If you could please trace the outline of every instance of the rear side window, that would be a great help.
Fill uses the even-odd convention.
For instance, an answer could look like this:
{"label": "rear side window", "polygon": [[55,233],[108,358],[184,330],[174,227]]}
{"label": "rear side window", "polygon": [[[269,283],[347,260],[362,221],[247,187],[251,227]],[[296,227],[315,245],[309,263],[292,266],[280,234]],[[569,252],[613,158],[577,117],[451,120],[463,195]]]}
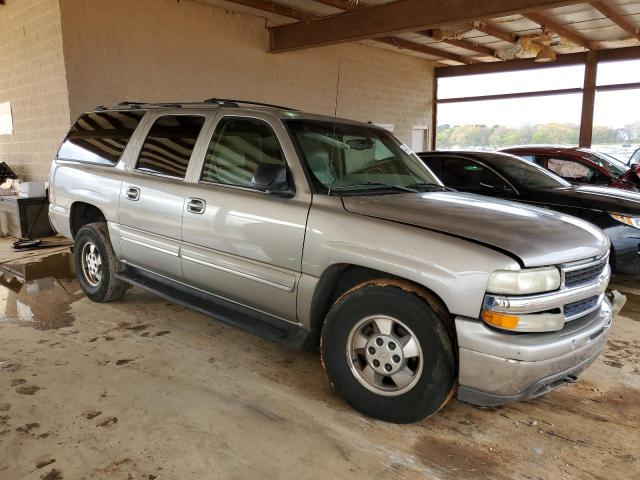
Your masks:
{"label": "rear side window", "polygon": [[205,117],[193,115],[166,115],[157,119],[151,128],[145,140],[136,165],[136,170],[147,173],[170,176],[182,179],[185,177],[189,161],[198,137],[205,121]]}
{"label": "rear side window", "polygon": [[69,132],[58,152],[57,158],[113,166],[119,161],[133,133],[146,111],[104,111],[84,114],[78,119]]}

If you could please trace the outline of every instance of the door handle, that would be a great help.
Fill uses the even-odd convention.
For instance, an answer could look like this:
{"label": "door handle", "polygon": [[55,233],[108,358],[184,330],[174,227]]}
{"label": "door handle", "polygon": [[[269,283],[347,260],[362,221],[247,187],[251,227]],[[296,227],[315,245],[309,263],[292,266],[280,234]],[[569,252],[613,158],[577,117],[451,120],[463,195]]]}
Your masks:
{"label": "door handle", "polygon": [[129,200],[135,201],[139,200],[140,196],[140,188],[131,186],[127,188],[126,195]]}
{"label": "door handle", "polygon": [[206,201],[202,199],[198,198],[187,198],[187,211],[191,213],[198,214],[204,214],[206,207]]}

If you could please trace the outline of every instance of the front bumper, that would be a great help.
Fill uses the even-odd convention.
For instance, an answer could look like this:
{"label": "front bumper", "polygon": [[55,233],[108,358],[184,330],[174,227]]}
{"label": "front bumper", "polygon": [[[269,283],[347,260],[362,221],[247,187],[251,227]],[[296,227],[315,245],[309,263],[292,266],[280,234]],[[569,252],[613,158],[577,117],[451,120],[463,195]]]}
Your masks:
{"label": "front bumper", "polygon": [[478,320],[461,317],[456,318],[456,324],[459,352],[459,399],[476,405],[493,406],[508,402],[538,397],[566,383],[571,382],[599,356],[605,346],[613,315],[610,301],[605,297],[598,310],[566,324],[564,329],[555,332],[534,334],[530,333],[523,334],[503,333],[490,328]]}

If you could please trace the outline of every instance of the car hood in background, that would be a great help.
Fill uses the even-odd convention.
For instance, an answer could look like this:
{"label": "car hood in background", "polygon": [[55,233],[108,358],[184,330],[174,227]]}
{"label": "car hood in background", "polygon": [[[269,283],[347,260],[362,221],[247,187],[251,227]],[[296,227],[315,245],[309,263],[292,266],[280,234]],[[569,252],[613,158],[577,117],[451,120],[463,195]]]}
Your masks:
{"label": "car hood in background", "polygon": [[579,185],[563,188],[559,188],[534,192],[532,196],[542,203],[576,207],[580,208],[601,210],[606,212],[621,213],[640,215],[640,193],[632,191],[623,190],[615,188]]}
{"label": "car hood in background", "polygon": [[346,210],[353,213],[412,225],[470,240],[506,251],[519,258],[526,267],[530,267],[559,264],[598,256],[608,251],[609,242],[600,229],[590,224],[574,217],[512,202],[493,199],[477,195],[451,192],[434,192],[430,193],[343,197],[343,203]]}

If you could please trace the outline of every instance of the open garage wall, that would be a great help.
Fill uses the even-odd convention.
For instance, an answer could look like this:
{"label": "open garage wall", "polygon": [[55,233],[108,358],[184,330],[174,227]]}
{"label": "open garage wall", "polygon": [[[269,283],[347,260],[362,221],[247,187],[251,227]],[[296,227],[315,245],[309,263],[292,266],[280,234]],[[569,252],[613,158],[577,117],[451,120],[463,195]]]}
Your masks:
{"label": "open garage wall", "polygon": [[63,25],[64,53],[67,66],[72,117],[99,104],[112,104],[123,100],[172,101],[202,100],[210,97],[247,99],[275,103],[318,113],[333,114],[336,109],[339,116],[394,126],[394,132],[407,143],[411,142],[413,125],[430,124],[433,76],[432,63],[426,60],[361,44],[348,44],[280,54],[268,54],[268,36],[263,18],[230,12],[198,2],[169,0],[94,0],[90,2],[77,0],[60,0]]}
{"label": "open garage wall", "polygon": [[4,5],[0,5],[0,111],[2,115],[0,134],[0,161],[5,161],[25,180],[42,179],[46,178],[53,153],[69,125],[69,110],[64,60],[62,50],[62,34],[58,0],[7,0]]}

